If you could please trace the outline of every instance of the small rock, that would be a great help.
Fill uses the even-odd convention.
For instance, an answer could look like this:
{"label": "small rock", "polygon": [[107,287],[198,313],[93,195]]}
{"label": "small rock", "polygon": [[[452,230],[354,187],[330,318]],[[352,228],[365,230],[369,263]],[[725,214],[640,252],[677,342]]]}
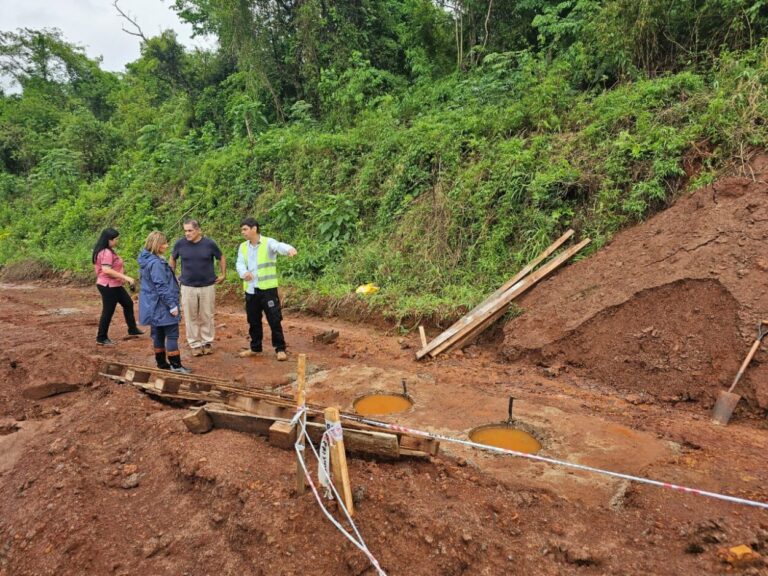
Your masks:
{"label": "small rock", "polygon": [[404,338],[400,338],[399,340],[398,338],[398,343],[401,349],[405,350],[406,349],[410,349],[411,347],[410,343]]}
{"label": "small rock", "polygon": [[366,491],[364,486],[357,486],[353,491],[352,495],[354,504],[359,505],[363,501],[365,497]]}
{"label": "small rock", "polygon": [[134,464],[127,464],[123,466],[123,473],[127,476],[129,476],[135,474],[138,470],[138,466]]}
{"label": "small rock", "polygon": [[543,369],[544,374],[548,377],[553,378],[557,378],[560,374],[560,368],[555,366],[556,367],[547,367]]}
{"label": "small rock", "polygon": [[580,547],[575,549],[570,548],[565,551],[565,558],[566,562],[580,566],[587,566],[600,564],[598,559],[597,559],[585,548]]}
{"label": "small rock", "polygon": [[48,454],[52,455],[60,453],[64,451],[69,448],[69,441],[65,438],[58,438],[51,443],[47,450]]}
{"label": "small rock", "polygon": [[757,566],[763,563],[761,555],[751,549],[749,546],[744,544],[726,549],[725,548],[718,550],[718,557],[724,562],[729,564],[735,568],[744,568],[752,566]]}
{"label": "small rock", "polygon": [[121,487],[125,489],[132,489],[138,487],[139,483],[139,473],[134,473],[129,476],[121,483]]}

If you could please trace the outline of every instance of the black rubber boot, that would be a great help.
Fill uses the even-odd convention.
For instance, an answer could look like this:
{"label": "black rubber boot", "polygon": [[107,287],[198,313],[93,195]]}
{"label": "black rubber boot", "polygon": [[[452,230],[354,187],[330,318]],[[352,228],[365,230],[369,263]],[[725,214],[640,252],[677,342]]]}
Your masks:
{"label": "black rubber boot", "polygon": [[168,359],[170,363],[170,368],[172,372],[184,374],[188,374],[192,372],[191,369],[182,366],[181,361],[180,354],[170,355],[169,353]]}
{"label": "black rubber boot", "polygon": [[166,353],[164,349],[162,350],[156,350],[155,353],[156,364],[159,369],[166,370],[170,369],[171,367],[166,358]]}

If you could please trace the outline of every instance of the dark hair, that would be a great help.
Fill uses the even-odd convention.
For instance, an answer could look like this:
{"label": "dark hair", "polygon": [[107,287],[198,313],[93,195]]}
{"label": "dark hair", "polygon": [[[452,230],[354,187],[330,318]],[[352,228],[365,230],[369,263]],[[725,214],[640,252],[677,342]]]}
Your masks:
{"label": "dark hair", "polygon": [[258,223],[255,219],[251,217],[247,217],[242,220],[240,224],[240,227],[245,226],[252,227],[250,228],[256,227],[258,232],[260,227]]}
{"label": "dark hair", "polygon": [[190,218],[183,220],[183,225],[190,225],[195,229],[199,230],[200,229],[200,225],[198,221],[198,220]]}
{"label": "dark hair", "polygon": [[92,254],[92,263],[95,263],[98,255],[104,248],[110,249],[109,245],[109,241],[113,240],[119,236],[119,232],[113,228],[107,228],[102,231],[100,236],[95,245]]}

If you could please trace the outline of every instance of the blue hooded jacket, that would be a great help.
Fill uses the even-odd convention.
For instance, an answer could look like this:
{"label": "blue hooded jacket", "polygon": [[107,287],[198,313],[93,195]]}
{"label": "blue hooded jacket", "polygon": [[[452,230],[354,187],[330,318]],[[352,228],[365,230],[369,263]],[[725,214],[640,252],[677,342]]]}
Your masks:
{"label": "blue hooded jacket", "polygon": [[175,317],[170,314],[170,310],[179,306],[179,284],[172,269],[164,259],[143,248],[138,257],[141,291],[139,297],[139,323],[143,325],[166,326],[180,323],[180,314]]}

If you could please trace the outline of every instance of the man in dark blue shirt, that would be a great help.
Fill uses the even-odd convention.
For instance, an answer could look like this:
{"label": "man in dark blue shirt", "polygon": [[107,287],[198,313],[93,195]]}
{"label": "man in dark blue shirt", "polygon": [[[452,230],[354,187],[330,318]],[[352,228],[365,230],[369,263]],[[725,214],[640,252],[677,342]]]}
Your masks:
{"label": "man in dark blue shirt", "polygon": [[[198,221],[188,218],[183,225],[185,238],[178,240],[174,246],[169,262],[171,268],[175,269],[177,261],[181,260],[181,275],[179,280],[181,285],[181,305],[184,316],[187,340],[194,357],[212,353],[215,330],[214,316],[215,310],[215,285],[222,282],[226,276],[226,259],[216,243],[203,235]],[[214,267],[214,259],[219,261],[220,275],[216,275]]]}

